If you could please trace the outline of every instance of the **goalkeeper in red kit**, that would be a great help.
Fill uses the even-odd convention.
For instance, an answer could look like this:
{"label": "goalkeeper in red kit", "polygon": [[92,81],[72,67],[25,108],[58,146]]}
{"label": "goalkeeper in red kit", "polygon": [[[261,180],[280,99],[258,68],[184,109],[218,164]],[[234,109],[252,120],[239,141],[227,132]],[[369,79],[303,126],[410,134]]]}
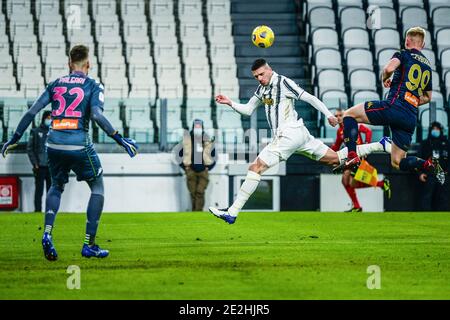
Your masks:
{"label": "goalkeeper in red kit", "polygon": [[[358,200],[355,189],[372,187],[372,185],[357,181],[353,178],[354,172],[348,169],[343,172],[342,183],[352,202],[352,208],[345,212],[361,212],[362,208]],[[331,150],[338,151],[343,143],[344,139],[343,124],[343,109],[337,109],[335,115],[338,120],[339,126],[338,130],[335,143],[331,146]],[[368,127],[363,124],[359,124],[358,129],[358,135],[357,144],[370,143],[372,138],[372,130]],[[382,188],[387,194],[389,199],[391,195],[390,183],[388,179],[385,179],[377,182],[377,187]],[[362,135],[364,135],[364,141]]]}

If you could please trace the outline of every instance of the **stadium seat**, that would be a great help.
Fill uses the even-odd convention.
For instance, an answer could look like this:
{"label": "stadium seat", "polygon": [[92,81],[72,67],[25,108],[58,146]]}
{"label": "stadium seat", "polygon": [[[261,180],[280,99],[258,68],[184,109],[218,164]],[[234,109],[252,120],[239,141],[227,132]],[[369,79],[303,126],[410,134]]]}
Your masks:
{"label": "stadium seat", "polygon": [[374,72],[364,69],[357,69],[352,71],[349,75],[350,85],[352,94],[353,94],[357,91],[364,90],[370,90],[375,91],[377,90],[376,81],[376,77]]}
{"label": "stadium seat", "polygon": [[422,53],[429,61],[431,65],[432,69],[432,70],[436,71],[436,59],[434,51],[430,49],[424,49],[423,48]]}
{"label": "stadium seat", "polygon": [[126,125],[129,129],[130,137],[135,140],[139,143],[152,143],[154,138],[153,122],[150,117],[150,106],[142,100],[142,103],[135,103],[139,101],[130,101],[130,103],[126,105],[126,110],[125,115],[126,121]]}
{"label": "stadium seat", "polygon": [[[430,114],[431,112],[430,107],[427,103],[427,105],[419,107],[419,121],[422,128],[422,139],[426,139],[428,137],[428,133],[430,124]],[[435,120],[439,122],[443,125],[444,129],[444,134],[447,135],[448,133],[448,114],[444,108],[438,107],[436,109]]]}
{"label": "stadium seat", "polygon": [[342,64],[340,51],[336,49],[332,48],[322,48],[316,52],[312,66],[312,80],[314,83],[314,79],[320,71],[327,69],[337,69],[342,70]]}
{"label": "stadium seat", "polygon": [[399,12],[401,13],[403,9],[413,6],[422,7],[424,6],[423,0],[399,0],[398,2],[399,8]]}
{"label": "stadium seat", "polygon": [[368,0],[368,6],[372,6],[387,7],[393,8],[393,0]]}
{"label": "stadium seat", "polygon": [[446,71],[443,77],[444,78],[444,82],[446,90],[447,101],[449,101],[450,99],[450,70],[446,70]]}
{"label": "stadium seat", "polygon": [[329,90],[325,91],[320,95],[321,99],[327,107],[332,108],[341,108],[345,109],[349,107],[349,104],[347,94],[341,89],[337,89],[335,90]]}
{"label": "stadium seat", "polygon": [[[365,28],[366,26],[366,16],[364,10],[358,7],[345,7],[340,11],[341,33],[343,34],[347,29],[354,28]],[[362,2],[357,1],[360,3]]]}
{"label": "stadium seat", "polygon": [[434,29],[434,36],[436,37],[437,33],[440,29],[450,27],[450,22],[448,18],[450,15],[450,6],[447,5],[446,7],[439,7],[435,8],[432,12],[432,18]]}
{"label": "stadium seat", "polygon": [[443,28],[438,31],[436,37],[437,48],[438,50],[437,52],[438,56],[441,56],[442,52],[447,49],[450,48],[450,27],[448,28]]}
{"label": "stadium seat", "polygon": [[403,34],[406,34],[406,32],[409,28],[417,26],[421,26],[422,27],[426,30],[428,30],[428,20],[426,12],[423,8],[419,7],[405,7],[401,12],[402,21],[403,27]]}
{"label": "stadium seat", "polygon": [[387,48],[380,50],[378,53],[377,59],[379,68],[380,68],[380,71],[382,71],[383,67],[388,63],[395,53],[399,51],[399,49],[393,48]]}
{"label": "stadium seat", "polygon": [[374,35],[375,53],[378,57],[379,52],[383,49],[390,48],[395,48],[400,49],[400,36],[397,30],[393,29],[389,29],[385,28],[387,29],[382,29],[375,31]]}
{"label": "stadium seat", "polygon": [[370,90],[360,90],[354,92],[352,97],[353,105],[354,105],[368,101],[379,100],[380,100],[380,96],[379,95],[376,91]]}
{"label": "stadium seat", "polygon": [[449,5],[448,0],[428,0],[429,10],[429,16],[432,17],[432,13],[435,8],[440,7],[448,6]]}
{"label": "stadium seat", "polygon": [[369,40],[369,36],[368,32],[364,29],[360,28],[351,28],[346,30],[343,34],[343,42],[345,50],[344,54],[345,54],[349,51],[348,50],[356,48],[365,49],[370,49]]}
{"label": "stadium seat", "polygon": [[330,48],[334,48],[338,49],[339,48],[338,43],[338,37],[337,33],[334,29],[328,28],[319,28],[313,32],[312,35],[312,49],[310,46],[310,50],[309,57],[312,57],[319,49],[327,47]]}
{"label": "stadium seat", "polygon": [[125,1],[120,1],[121,7],[121,11],[122,17],[130,17],[130,18],[134,16],[145,16],[145,5],[144,0],[129,0]]}
{"label": "stadium seat", "polygon": [[438,72],[434,71],[432,71],[432,87],[433,91],[441,91],[440,84],[440,78]]}
{"label": "stadium seat", "polygon": [[116,13],[116,3],[115,1],[103,0],[92,0],[92,8],[94,16],[97,16],[102,15],[100,16],[109,15],[115,15]]}
{"label": "stadium seat", "polygon": [[333,5],[332,0],[308,0],[303,2],[305,7],[303,11],[305,16],[311,12],[311,10],[312,10],[317,7],[327,7],[331,9],[333,8]]}
{"label": "stadium seat", "polygon": [[358,69],[362,69],[373,70],[373,58],[372,53],[370,50],[364,49],[360,49],[356,48],[358,49],[352,49],[348,51],[346,56],[347,66],[347,71],[349,75],[353,70]]}
{"label": "stadium seat", "polygon": [[332,9],[325,7],[317,7],[312,9],[309,13],[306,36],[308,37],[310,33],[311,35],[318,28],[326,27],[333,28],[336,26],[335,15]]}
{"label": "stadium seat", "polygon": [[323,70],[322,71],[318,73],[317,80],[319,90],[319,94],[315,94],[317,95],[321,95],[326,91],[332,89],[337,89],[339,90],[346,87],[345,86],[344,76],[341,70]]}
{"label": "stadium seat", "polygon": [[389,7],[379,6],[381,7],[377,8],[375,13],[376,17],[380,21],[374,21],[376,24],[376,28],[372,28],[372,31],[375,32],[381,29],[383,29],[388,28],[397,30],[397,16],[395,11],[393,8]]}
{"label": "stadium seat", "polygon": [[149,6],[150,16],[152,21],[165,21],[169,20],[169,21],[173,20],[173,3],[172,1],[160,0],[155,0],[151,1]]}
{"label": "stadium seat", "polygon": [[446,49],[441,52],[440,60],[441,62],[441,66],[443,70],[447,70],[450,69],[450,48],[448,49]]}

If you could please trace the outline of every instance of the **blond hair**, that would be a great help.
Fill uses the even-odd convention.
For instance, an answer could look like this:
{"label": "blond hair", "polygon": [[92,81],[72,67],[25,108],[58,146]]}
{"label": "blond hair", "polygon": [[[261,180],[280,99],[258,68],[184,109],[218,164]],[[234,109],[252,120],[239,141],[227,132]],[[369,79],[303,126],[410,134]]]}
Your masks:
{"label": "blond hair", "polygon": [[412,38],[415,43],[419,37],[420,39],[420,43],[421,45],[425,43],[425,39],[426,33],[425,29],[419,26],[415,27],[411,27],[406,33],[406,37]]}

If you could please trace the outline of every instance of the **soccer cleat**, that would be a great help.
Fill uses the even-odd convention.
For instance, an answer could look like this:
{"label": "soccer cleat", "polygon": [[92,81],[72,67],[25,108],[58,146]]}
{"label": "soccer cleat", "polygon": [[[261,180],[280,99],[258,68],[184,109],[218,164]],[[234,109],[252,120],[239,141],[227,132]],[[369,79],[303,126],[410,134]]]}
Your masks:
{"label": "soccer cleat", "polygon": [[58,256],[53,244],[52,240],[52,236],[48,233],[44,233],[42,240],[42,244],[45,258],[50,261],[56,261]]}
{"label": "soccer cleat", "polygon": [[[433,158],[432,160],[431,158],[431,165],[428,169],[436,178],[441,185],[443,185],[445,182],[445,173],[441,166],[440,165],[437,159]],[[429,161],[430,161],[430,159],[426,160]]]}
{"label": "soccer cleat", "polygon": [[352,207],[351,209],[344,211],[347,212],[361,212],[363,211],[361,207],[359,208]]}
{"label": "soccer cleat", "polygon": [[212,207],[208,207],[209,211],[215,216],[223,220],[229,224],[234,224],[236,219],[237,219],[237,216],[233,216],[228,213],[228,208],[224,209],[219,209]]}
{"label": "soccer cleat", "polygon": [[344,172],[346,170],[353,170],[357,169],[357,168],[361,162],[360,159],[356,153],[352,151],[348,153],[348,155],[347,160],[342,163],[339,165],[333,168],[332,172],[335,174],[339,174]]}
{"label": "soccer cleat", "polygon": [[384,182],[383,185],[383,189],[386,194],[387,194],[388,199],[392,198],[391,197],[391,187],[390,180],[385,178],[383,181]]}
{"label": "soccer cleat", "polygon": [[82,256],[88,258],[95,257],[100,258],[104,258],[108,256],[109,254],[109,252],[110,251],[101,249],[98,245],[95,245],[91,247],[89,245],[85,244],[84,244],[81,252]]}
{"label": "soccer cleat", "polygon": [[390,154],[391,153],[392,141],[390,137],[386,136],[383,136],[379,142],[383,147],[383,150],[388,153]]}

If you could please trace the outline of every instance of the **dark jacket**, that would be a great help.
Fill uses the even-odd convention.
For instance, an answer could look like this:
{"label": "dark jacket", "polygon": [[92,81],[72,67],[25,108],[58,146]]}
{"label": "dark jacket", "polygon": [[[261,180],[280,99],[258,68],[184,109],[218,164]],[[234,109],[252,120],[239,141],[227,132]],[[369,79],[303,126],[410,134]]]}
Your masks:
{"label": "dark jacket", "polygon": [[437,138],[432,137],[430,133],[431,131],[431,127],[429,133],[428,138],[421,143],[418,156],[423,159],[427,159],[431,157],[439,158],[439,163],[445,172],[448,172],[450,157],[449,159],[450,145],[449,141],[443,133],[443,130],[441,130],[441,135]]}
{"label": "dark jacket", "polygon": [[31,131],[27,146],[27,152],[31,163],[32,163],[33,167],[37,166],[44,167],[48,167],[46,146],[47,136],[49,128],[42,124],[40,126],[33,129]]}

